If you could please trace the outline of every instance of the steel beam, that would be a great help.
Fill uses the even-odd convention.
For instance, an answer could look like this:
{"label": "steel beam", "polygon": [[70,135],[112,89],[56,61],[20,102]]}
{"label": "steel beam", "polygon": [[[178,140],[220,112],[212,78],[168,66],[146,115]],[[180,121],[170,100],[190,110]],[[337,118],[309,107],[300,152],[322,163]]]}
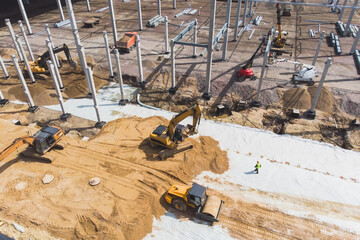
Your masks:
{"label": "steel beam", "polygon": [[[55,45],[52,38],[49,26],[47,25],[49,24],[45,24],[45,30],[47,34],[48,38],[53,49],[55,48]],[[60,63],[58,59],[56,53],[54,56],[56,61],[55,61],[57,68],[60,68]]]}
{"label": "steel beam", "polygon": [[89,0],[86,0],[87,11],[90,12],[91,10],[90,4]]}
{"label": "steel beam", "polygon": [[20,28],[22,34],[26,45],[28,50],[29,55],[31,59],[31,61],[35,62],[33,61],[35,61],[30,45],[27,38],[26,33],[23,27],[21,20],[18,20],[18,24]]}
{"label": "steel beam", "polygon": [[[230,20],[231,10],[231,6],[232,0],[227,0],[227,4],[226,21],[226,26],[224,38],[223,43],[223,47],[222,60],[224,61],[226,60],[227,48],[228,43],[229,29]],[[240,1],[242,0],[237,0]]]}
{"label": "steel beam", "polygon": [[216,6],[216,0],[211,0],[210,15],[209,26],[209,30],[208,49],[207,63],[206,72],[206,86],[205,91],[202,96],[205,100],[210,100],[211,96],[210,88],[211,86],[211,79],[212,63],[213,51],[214,31],[215,26]]}
{"label": "steel beam", "polygon": [[246,13],[248,4],[248,0],[245,0],[244,9],[242,22],[241,26],[244,27],[245,26],[246,18]]}
{"label": "steel beam", "polygon": [[187,46],[198,47],[207,48],[208,46],[207,44],[193,43],[185,42],[178,41],[174,42],[174,44]]}
{"label": "steel beam", "polygon": [[171,57],[170,55],[171,61],[171,88],[169,90],[170,93],[175,93],[177,89],[176,90],[175,79],[175,41],[172,39],[170,43],[171,53]]}
{"label": "steel beam", "polygon": [[[114,45],[116,48],[117,41],[118,41],[116,25],[116,21],[115,17],[113,4],[113,0],[108,0],[108,1],[110,12],[111,21],[113,34],[114,41]],[[137,0],[139,1],[141,0]]]}
{"label": "steel beam", "polygon": [[139,30],[142,31],[143,29],[142,19],[141,4],[141,0],[137,0],[137,4],[138,16],[139,26]]}
{"label": "steel beam", "polygon": [[184,29],[174,38],[173,37],[174,42],[180,41],[180,40],[196,26],[197,22],[195,19],[194,21],[193,21]]}
{"label": "steel beam", "polygon": [[28,18],[23,4],[22,0],[17,0],[18,2],[19,7],[24,21],[25,21],[25,24],[27,28],[29,35],[32,35],[33,33],[31,29],[31,26],[30,26]]}
{"label": "steel beam", "polygon": [[61,21],[65,21],[65,19],[62,7],[61,0],[56,0],[57,2],[57,4],[59,11],[61,19]]}
{"label": "steel beam", "polygon": [[[194,34],[193,36],[194,40],[194,44],[197,44],[197,23],[198,25],[197,20],[196,18],[195,20]],[[196,46],[193,46],[193,57],[195,58],[197,56],[196,51]]]}
{"label": "steel beam", "polygon": [[[221,30],[219,32],[213,40],[212,48],[212,50],[221,38],[225,32],[227,27],[227,24],[225,23]],[[206,53],[208,49],[207,48],[205,49],[201,52],[200,56],[202,56]]]}
{"label": "steel beam", "polygon": [[[338,21],[342,21],[340,20],[342,19],[345,8],[342,8],[339,16]],[[346,6],[347,5],[347,1],[349,0],[344,0],[344,2],[343,6]]]}
{"label": "steel beam", "polygon": [[237,8],[237,12],[235,24],[234,37],[234,39],[232,40],[237,41],[237,36],[239,24],[240,16],[241,6],[242,0],[238,0]]}
{"label": "steel beam", "polygon": [[158,2],[158,15],[162,16],[161,15],[161,0],[156,1]]}
{"label": "steel beam", "polygon": [[24,61],[20,52],[20,50],[15,38],[15,36],[11,23],[9,19],[5,19],[5,23],[7,26],[9,30],[11,38],[12,38],[15,50],[16,50],[19,58],[22,63]]}

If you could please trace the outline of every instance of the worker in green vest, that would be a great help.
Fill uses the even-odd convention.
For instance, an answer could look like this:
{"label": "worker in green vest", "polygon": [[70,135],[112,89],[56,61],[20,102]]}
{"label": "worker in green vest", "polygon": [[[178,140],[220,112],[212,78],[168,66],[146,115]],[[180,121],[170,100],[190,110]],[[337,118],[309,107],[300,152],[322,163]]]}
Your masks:
{"label": "worker in green vest", "polygon": [[261,166],[261,165],[258,160],[257,163],[255,166],[255,171],[257,175],[259,173],[259,169]]}

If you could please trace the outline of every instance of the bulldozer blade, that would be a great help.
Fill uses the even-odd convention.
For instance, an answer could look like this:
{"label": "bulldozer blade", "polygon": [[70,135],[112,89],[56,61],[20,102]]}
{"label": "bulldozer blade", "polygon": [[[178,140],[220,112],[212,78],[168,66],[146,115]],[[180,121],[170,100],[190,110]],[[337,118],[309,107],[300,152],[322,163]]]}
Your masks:
{"label": "bulldozer blade", "polygon": [[48,152],[45,154],[41,154],[37,152],[33,149],[31,148],[27,148],[27,149],[20,153],[20,155],[28,157],[33,158],[40,160],[44,162],[51,163],[56,160],[55,154],[52,153],[54,152]]}
{"label": "bulldozer blade", "polygon": [[173,149],[167,149],[160,151],[159,155],[158,155],[160,159],[164,161],[165,160],[169,157],[171,157],[178,153],[189,150],[193,148],[193,145],[189,143],[184,143],[179,145],[178,145]]}
{"label": "bulldozer blade", "polygon": [[218,220],[221,210],[224,201],[215,196],[211,195],[209,196],[208,196],[204,207],[198,212],[197,211],[197,216],[201,218],[210,222],[216,222],[220,221]]}

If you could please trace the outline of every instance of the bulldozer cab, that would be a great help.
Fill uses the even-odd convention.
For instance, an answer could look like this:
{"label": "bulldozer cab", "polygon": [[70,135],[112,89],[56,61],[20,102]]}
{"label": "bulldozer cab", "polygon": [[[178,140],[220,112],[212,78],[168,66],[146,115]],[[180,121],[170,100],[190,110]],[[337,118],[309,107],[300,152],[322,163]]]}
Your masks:
{"label": "bulldozer cab", "polygon": [[36,152],[43,154],[45,153],[52,147],[56,144],[56,141],[55,136],[59,134],[59,129],[52,127],[46,126],[48,127],[45,127],[36,133],[34,135],[34,142],[33,142]]}

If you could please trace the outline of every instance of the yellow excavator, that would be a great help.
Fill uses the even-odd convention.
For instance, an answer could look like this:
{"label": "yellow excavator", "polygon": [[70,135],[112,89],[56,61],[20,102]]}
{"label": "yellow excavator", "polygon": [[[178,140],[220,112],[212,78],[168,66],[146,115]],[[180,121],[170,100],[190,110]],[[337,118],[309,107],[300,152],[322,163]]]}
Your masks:
{"label": "yellow excavator", "polygon": [[[164,160],[168,157],[172,156],[177,153],[190,149],[194,146],[190,143],[186,143],[178,144],[183,141],[185,137],[195,134],[197,132],[197,128],[200,122],[201,112],[201,108],[199,104],[195,104],[182,112],[173,117],[168,126],[162,125],[157,126],[150,134],[150,144],[152,147],[157,145],[162,146],[167,148],[159,153],[159,157]],[[193,116],[193,125],[189,125],[185,126],[180,124],[179,123],[189,116]]]}
{"label": "yellow excavator", "polygon": [[61,150],[64,148],[63,145],[60,145],[59,142],[64,135],[63,131],[59,128],[54,126],[45,126],[37,132],[32,136],[26,136],[15,139],[12,144],[0,152],[0,161],[4,160],[8,156],[19,148],[25,144],[29,144],[31,148],[27,148],[26,150],[21,152],[21,156],[22,155],[39,159],[51,162],[55,160],[55,157],[51,154],[49,152],[52,148]]}
{"label": "yellow excavator", "polygon": [[278,34],[275,38],[274,40],[274,44],[273,46],[277,48],[284,48],[284,47],[286,43],[286,38],[285,34],[282,33],[281,16],[281,9],[278,3],[277,5],[277,20]]}
{"label": "yellow excavator", "polygon": [[[37,74],[47,73],[48,71],[47,60],[51,59],[50,58],[50,56],[49,51],[47,51],[40,56],[38,58],[35,62],[29,62],[32,73]],[[67,60],[72,67],[76,68],[77,62],[72,60],[70,52],[67,45],[65,44],[61,45],[63,46],[55,47],[53,50],[54,54],[64,51],[64,52],[66,56]]]}
{"label": "yellow excavator", "polygon": [[224,201],[213,195],[207,195],[205,187],[195,183],[191,186],[184,186],[172,185],[166,194],[165,197],[166,202],[168,203],[177,210],[183,212],[187,212],[188,206],[195,209],[195,215],[200,218],[212,223],[219,221],[219,217],[221,210]]}

